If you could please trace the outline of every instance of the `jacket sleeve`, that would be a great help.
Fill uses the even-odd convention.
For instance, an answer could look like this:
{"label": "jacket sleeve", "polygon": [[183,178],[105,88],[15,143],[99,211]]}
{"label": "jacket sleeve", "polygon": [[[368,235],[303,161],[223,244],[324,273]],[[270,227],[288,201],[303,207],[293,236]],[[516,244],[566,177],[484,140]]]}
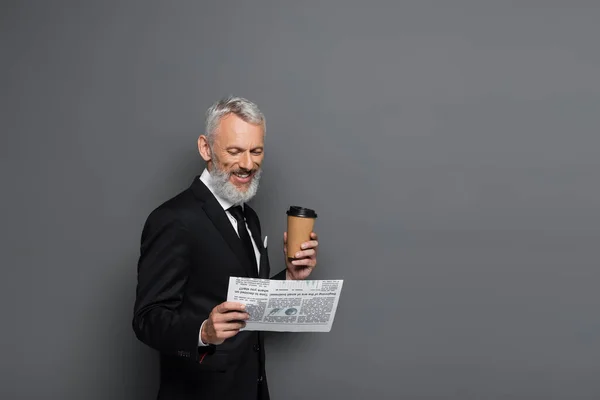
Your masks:
{"label": "jacket sleeve", "polygon": [[205,318],[191,313],[183,313],[182,307],[191,261],[191,236],[183,224],[169,210],[157,209],[150,214],[144,226],[142,233],[140,255],[138,263],[136,295],[132,325],[137,338],[142,342],[159,352],[197,360],[198,356],[198,338],[200,326]]}
{"label": "jacket sleeve", "polygon": [[288,269],[284,269],[278,273],[269,279],[276,280],[286,280],[286,270]]}

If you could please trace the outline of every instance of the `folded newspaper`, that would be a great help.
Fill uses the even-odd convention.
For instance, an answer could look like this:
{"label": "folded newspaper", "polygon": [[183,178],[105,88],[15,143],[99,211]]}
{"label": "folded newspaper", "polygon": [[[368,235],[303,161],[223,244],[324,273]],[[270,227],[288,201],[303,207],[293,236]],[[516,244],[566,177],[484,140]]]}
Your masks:
{"label": "folded newspaper", "polygon": [[329,332],[332,326],[344,280],[276,280],[235,277],[230,277],[227,300],[246,304],[246,310],[250,315],[246,325],[242,330],[257,331],[318,332]]}

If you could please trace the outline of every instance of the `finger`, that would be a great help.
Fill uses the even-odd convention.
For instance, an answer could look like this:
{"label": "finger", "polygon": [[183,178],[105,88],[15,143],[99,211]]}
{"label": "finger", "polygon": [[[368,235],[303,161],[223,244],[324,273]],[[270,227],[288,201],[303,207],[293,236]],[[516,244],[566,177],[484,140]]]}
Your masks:
{"label": "finger", "polygon": [[236,302],[225,302],[220,304],[216,307],[216,311],[219,313],[223,313],[231,311],[244,311],[246,306],[242,303]]}
{"label": "finger", "polygon": [[311,232],[311,236],[310,234],[311,239],[316,240],[318,240],[318,236],[315,232]]}
{"label": "finger", "polygon": [[301,267],[299,266],[305,267],[314,268],[316,264],[313,258],[303,258],[305,259],[293,260],[292,263],[295,266]]}
{"label": "finger", "polygon": [[283,238],[284,242],[284,244],[287,243],[287,232],[284,232]]}
{"label": "finger", "polygon": [[318,247],[318,241],[308,241],[301,244],[301,249],[305,249],[314,248]]}
{"label": "finger", "polygon": [[235,330],[239,330],[245,327],[246,325],[247,324],[243,321],[238,321],[234,322],[220,323],[216,325],[215,326],[215,330],[218,332],[225,332]]}
{"label": "finger", "polygon": [[233,337],[239,333],[239,330],[233,330],[229,331],[226,331],[219,334],[219,337],[222,339],[228,339],[232,337]]}
{"label": "finger", "polygon": [[219,323],[235,321],[244,321],[250,318],[248,313],[239,312],[235,311],[220,314],[216,314],[214,317],[214,321],[215,323]]}
{"label": "finger", "polygon": [[316,253],[317,252],[313,249],[307,249],[309,250],[300,251],[296,253],[295,254],[295,258],[297,259],[309,257],[314,256]]}

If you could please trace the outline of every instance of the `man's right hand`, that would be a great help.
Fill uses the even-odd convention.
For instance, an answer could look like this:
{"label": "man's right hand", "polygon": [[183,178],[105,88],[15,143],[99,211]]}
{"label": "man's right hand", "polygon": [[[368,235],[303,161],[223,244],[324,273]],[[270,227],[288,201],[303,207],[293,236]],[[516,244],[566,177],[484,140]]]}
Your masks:
{"label": "man's right hand", "polygon": [[211,312],[208,318],[202,327],[201,337],[202,343],[217,345],[222,344],[225,340],[234,336],[246,325],[245,321],[249,318],[249,314],[245,310],[245,304],[234,302],[225,302],[216,306]]}

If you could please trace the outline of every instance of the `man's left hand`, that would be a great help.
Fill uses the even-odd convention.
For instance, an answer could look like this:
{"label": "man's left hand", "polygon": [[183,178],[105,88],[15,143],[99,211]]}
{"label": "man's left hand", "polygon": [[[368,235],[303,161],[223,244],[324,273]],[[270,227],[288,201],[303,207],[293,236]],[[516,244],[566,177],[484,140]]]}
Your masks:
{"label": "man's left hand", "polygon": [[308,277],[317,264],[317,257],[318,237],[315,232],[311,232],[310,237],[312,239],[301,244],[301,248],[302,250],[293,255],[294,260],[289,260],[287,252],[287,232],[284,232],[284,244],[283,242],[284,255],[287,269],[286,272],[286,280],[302,280]]}

